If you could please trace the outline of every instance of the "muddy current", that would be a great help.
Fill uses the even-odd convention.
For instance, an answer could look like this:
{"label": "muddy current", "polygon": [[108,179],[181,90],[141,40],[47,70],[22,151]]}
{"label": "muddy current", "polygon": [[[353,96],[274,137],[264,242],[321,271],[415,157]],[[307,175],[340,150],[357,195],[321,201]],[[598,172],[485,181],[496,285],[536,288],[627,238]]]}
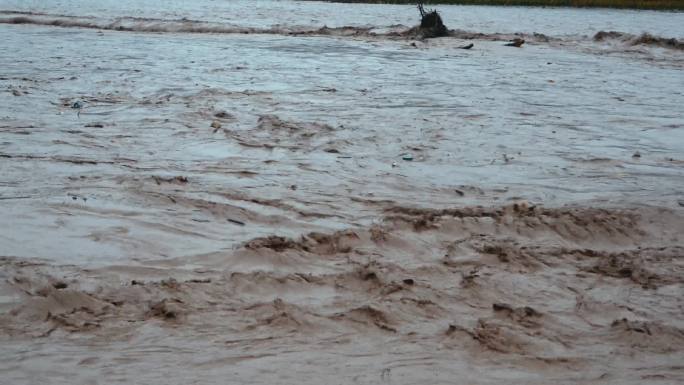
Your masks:
{"label": "muddy current", "polygon": [[[439,6],[451,36],[423,41],[411,29],[418,21],[415,7],[284,1],[26,1],[0,0],[0,218],[0,384],[219,383],[298,384],[549,384],[672,384],[684,382],[684,59],[682,14],[668,12]],[[527,40],[520,48],[504,46],[514,37]]]}

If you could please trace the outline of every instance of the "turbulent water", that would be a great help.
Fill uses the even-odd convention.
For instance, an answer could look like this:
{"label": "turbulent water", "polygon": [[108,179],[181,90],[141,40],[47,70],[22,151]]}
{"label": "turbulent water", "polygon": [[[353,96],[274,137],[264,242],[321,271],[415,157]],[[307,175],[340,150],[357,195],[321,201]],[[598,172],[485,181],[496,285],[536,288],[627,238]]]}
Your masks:
{"label": "turbulent water", "polygon": [[[4,221],[0,237],[0,383],[356,383],[586,383],[674,383],[683,381],[684,207],[684,26],[682,13],[586,9],[438,6],[452,36],[421,41],[411,28],[418,22],[414,6],[278,1],[0,1],[0,214]],[[527,40],[520,49],[503,45],[513,37]]]}

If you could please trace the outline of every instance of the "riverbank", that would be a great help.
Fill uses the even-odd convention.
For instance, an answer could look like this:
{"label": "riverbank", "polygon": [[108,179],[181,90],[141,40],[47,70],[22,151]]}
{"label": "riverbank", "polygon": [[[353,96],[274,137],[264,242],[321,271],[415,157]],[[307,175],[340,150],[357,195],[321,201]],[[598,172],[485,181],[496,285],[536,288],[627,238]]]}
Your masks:
{"label": "riverbank", "polygon": [[[583,8],[587,7],[606,8],[635,9],[666,10],[684,10],[684,1],[680,0],[439,0],[426,2],[426,4],[474,5],[507,6],[559,7],[578,7]],[[412,4],[417,2],[410,0],[368,0],[364,1],[358,0],[334,0],[330,2],[351,3],[395,4]]]}

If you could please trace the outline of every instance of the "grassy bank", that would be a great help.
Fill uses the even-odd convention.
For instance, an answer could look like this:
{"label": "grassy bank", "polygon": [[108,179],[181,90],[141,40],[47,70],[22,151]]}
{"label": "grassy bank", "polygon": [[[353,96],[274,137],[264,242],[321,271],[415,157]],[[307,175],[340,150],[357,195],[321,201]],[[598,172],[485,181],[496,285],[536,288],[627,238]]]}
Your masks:
{"label": "grassy bank", "polygon": [[[471,5],[521,6],[528,6],[593,7],[618,8],[637,9],[672,10],[684,10],[684,0],[435,0],[424,2],[427,4],[448,4]],[[412,4],[418,2],[410,0],[331,0],[334,2],[357,3],[381,3],[404,4]]]}

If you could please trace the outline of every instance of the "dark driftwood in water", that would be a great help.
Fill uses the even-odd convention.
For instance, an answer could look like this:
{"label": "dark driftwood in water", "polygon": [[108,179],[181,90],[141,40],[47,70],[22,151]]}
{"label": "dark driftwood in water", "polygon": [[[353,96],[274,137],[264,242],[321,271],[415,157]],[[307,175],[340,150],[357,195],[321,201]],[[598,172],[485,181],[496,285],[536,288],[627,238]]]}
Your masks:
{"label": "dark driftwood in water", "polygon": [[417,6],[420,12],[421,16],[420,32],[423,38],[431,38],[447,36],[449,32],[448,28],[444,25],[442,20],[439,14],[436,10],[432,10],[426,11],[421,2]]}
{"label": "dark driftwood in water", "polygon": [[465,49],[467,50],[473,48],[474,44],[472,43],[469,44],[464,46],[460,46],[459,48],[461,49]]}
{"label": "dark driftwood in water", "polygon": [[516,38],[509,43],[505,44],[505,46],[520,47],[525,43],[525,40],[520,38]]}

